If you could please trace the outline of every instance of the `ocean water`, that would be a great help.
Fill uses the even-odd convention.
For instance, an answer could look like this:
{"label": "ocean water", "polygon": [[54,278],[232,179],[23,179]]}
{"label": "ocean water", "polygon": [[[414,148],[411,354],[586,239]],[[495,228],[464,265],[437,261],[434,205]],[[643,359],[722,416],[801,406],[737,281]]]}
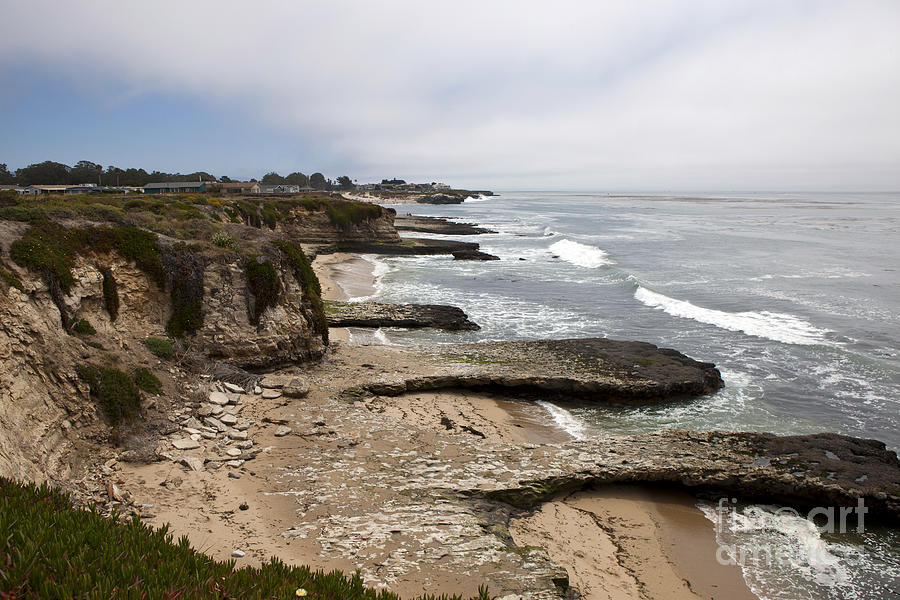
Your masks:
{"label": "ocean water", "polygon": [[[460,306],[483,328],[477,332],[379,330],[379,341],[395,344],[597,336],[641,340],[676,349],[694,358],[718,364],[727,386],[708,397],[649,408],[546,404],[547,416],[576,437],[654,431],[668,427],[761,431],[789,434],[829,431],[884,440],[893,450],[900,448],[900,220],[900,194],[639,194],[511,192],[450,206],[396,205],[397,212],[446,217],[491,228],[498,233],[451,238],[479,242],[483,250],[501,257],[499,262],[454,261],[449,257],[394,257],[376,259],[380,280],[375,297],[386,302],[442,303]],[[860,536],[828,536],[765,507],[748,506],[719,533],[721,543],[759,545],[762,540],[786,551],[784,563],[744,565],[745,580],[763,598],[900,598],[900,538],[896,531],[879,530]]]}

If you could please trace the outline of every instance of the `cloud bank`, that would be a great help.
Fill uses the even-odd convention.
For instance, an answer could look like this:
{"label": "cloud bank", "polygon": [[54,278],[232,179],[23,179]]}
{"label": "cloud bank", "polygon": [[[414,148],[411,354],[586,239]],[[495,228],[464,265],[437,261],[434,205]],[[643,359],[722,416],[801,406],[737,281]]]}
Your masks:
{"label": "cloud bank", "polygon": [[208,1],[139,3],[101,0],[57,1],[1,2],[7,28],[0,42],[0,70],[39,64],[101,104],[112,106],[159,93],[200,101],[317,148],[360,180],[393,175],[513,188],[648,189],[900,189],[900,2],[875,2],[555,2],[382,2]]}

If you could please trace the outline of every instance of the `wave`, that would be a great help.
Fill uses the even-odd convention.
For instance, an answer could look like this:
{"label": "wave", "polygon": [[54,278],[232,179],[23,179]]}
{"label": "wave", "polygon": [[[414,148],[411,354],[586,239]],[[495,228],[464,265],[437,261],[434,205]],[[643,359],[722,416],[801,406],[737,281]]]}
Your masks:
{"label": "wave", "polygon": [[552,417],[556,425],[570,435],[576,440],[582,440],[586,439],[585,430],[585,424],[568,411],[552,403],[539,399],[536,403],[544,408]]}
{"label": "wave", "polygon": [[690,319],[732,331],[739,331],[745,334],[791,344],[806,345],[829,344],[822,336],[827,332],[794,315],[764,311],[730,312],[704,308],[683,300],[677,300],[650,290],[639,285],[634,294],[635,299],[650,307],[662,310],[670,315]]}
{"label": "wave", "polygon": [[605,265],[614,264],[605,251],[594,246],[583,244],[569,240],[563,239],[551,245],[549,249],[563,260],[582,267],[589,268],[596,268]]}
{"label": "wave", "polygon": [[390,270],[390,266],[382,260],[368,256],[357,256],[360,258],[372,264],[372,270],[371,275],[374,279],[373,286],[373,292],[369,295],[352,297],[348,298],[348,302],[360,302],[372,300],[379,297],[383,294],[383,286],[382,279]]}
{"label": "wave", "polygon": [[483,202],[489,200],[489,196],[481,195],[481,194],[476,197],[472,196],[465,197],[464,201],[465,203],[478,202]]}

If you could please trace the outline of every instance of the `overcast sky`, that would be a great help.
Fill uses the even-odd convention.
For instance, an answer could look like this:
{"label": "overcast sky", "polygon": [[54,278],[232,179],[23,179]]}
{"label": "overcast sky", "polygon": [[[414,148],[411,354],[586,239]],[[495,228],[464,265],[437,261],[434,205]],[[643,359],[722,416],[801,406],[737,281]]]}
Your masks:
{"label": "overcast sky", "polygon": [[391,177],[503,189],[679,190],[782,189],[900,189],[900,1],[766,1],[576,2],[488,1],[237,1],[0,0],[4,25],[0,41],[0,159],[12,168],[47,159],[73,164],[77,160],[182,172],[201,170],[233,177],[259,177],[267,170],[348,174],[360,182]]}

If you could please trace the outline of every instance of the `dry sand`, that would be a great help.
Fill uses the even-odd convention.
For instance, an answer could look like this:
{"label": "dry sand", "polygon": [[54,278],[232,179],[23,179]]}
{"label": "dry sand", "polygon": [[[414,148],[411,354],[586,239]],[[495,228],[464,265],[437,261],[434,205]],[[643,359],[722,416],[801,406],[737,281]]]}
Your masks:
{"label": "dry sand", "polygon": [[[141,503],[152,504],[150,523],[159,526],[167,522],[176,538],[186,534],[194,546],[223,561],[237,548],[248,554],[239,564],[255,564],[276,556],[290,563],[352,572],[357,566],[377,573],[394,546],[387,544],[380,555],[326,553],[316,535],[284,536],[285,531],[310,525],[331,512],[328,504],[310,503],[318,488],[327,489],[324,480],[310,480],[310,492],[295,491],[298,480],[288,476],[302,472],[319,473],[315,477],[332,477],[324,458],[344,452],[360,468],[396,449],[398,439],[423,456],[439,443],[446,458],[452,461],[454,440],[471,444],[474,435],[483,444],[564,443],[571,438],[534,404],[472,392],[446,391],[367,399],[351,411],[334,402],[334,393],[357,384],[360,372],[378,373],[382,369],[408,369],[411,375],[428,372],[428,364],[390,347],[366,346],[340,341],[334,343],[325,364],[302,368],[311,385],[311,394],[300,402],[246,396],[238,415],[257,424],[249,431],[257,446],[267,450],[241,468],[230,470],[241,478],[230,478],[226,469],[193,473],[170,461],[141,466],[117,464],[117,481]],[[686,598],[753,599],[737,567],[723,567],[716,563],[713,529],[688,495],[650,487],[606,487],[596,490],[578,492],[544,504],[532,514],[513,521],[510,530],[517,545],[546,547],[553,561],[567,569],[572,585],[587,599],[682,599]],[[406,598],[426,592],[473,594],[479,583],[490,579],[490,570],[480,566],[473,577],[463,577],[427,560],[401,574],[380,579]],[[318,257],[314,263],[326,300],[365,295],[375,288],[371,262],[353,256],[337,254]],[[274,425],[263,422],[272,416],[287,418],[304,430],[284,438],[274,438]],[[395,439],[361,430],[367,418],[394,424]],[[358,500],[362,514],[384,498],[372,498],[371,504]],[[372,447],[357,453],[355,445],[365,438]],[[343,339],[338,330],[332,329],[332,339]],[[327,420],[329,432],[317,426]]]}

